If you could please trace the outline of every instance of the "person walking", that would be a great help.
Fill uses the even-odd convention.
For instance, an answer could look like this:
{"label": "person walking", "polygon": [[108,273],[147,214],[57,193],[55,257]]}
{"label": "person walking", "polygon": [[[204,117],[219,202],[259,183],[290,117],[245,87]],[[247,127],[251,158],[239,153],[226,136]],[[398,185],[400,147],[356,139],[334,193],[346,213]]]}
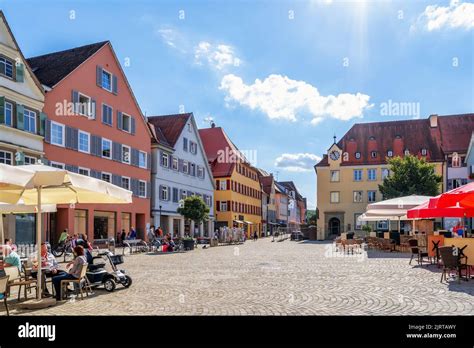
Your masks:
{"label": "person walking", "polygon": [[258,235],[257,231],[254,231],[253,238],[254,241],[257,241],[258,237]]}

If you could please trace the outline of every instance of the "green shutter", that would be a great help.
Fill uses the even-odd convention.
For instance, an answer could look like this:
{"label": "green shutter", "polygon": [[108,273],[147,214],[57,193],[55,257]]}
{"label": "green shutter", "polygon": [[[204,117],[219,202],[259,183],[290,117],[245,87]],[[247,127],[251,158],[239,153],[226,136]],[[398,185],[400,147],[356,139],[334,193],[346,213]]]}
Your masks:
{"label": "green shutter", "polygon": [[24,82],[24,65],[21,63],[17,63],[16,66],[16,81],[19,82]]}
{"label": "green shutter", "polygon": [[4,109],[5,97],[1,96],[3,97],[0,97],[0,124],[5,124],[5,118]]}
{"label": "green shutter", "polygon": [[45,132],[47,116],[45,113],[41,112],[40,111],[40,116],[39,131],[39,135],[44,136],[45,136]]}
{"label": "green shutter", "polygon": [[17,104],[17,124],[16,128],[22,130],[24,130],[24,106],[20,104]]}

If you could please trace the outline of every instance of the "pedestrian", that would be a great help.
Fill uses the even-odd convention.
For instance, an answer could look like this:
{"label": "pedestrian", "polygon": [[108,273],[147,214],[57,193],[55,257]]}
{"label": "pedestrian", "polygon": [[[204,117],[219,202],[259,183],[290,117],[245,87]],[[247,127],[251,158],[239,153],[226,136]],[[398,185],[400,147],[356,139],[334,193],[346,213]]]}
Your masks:
{"label": "pedestrian", "polygon": [[123,244],[126,239],[126,234],[125,229],[122,229],[121,236],[121,242],[122,246]]}
{"label": "pedestrian", "polygon": [[258,235],[257,231],[254,231],[253,238],[254,241],[257,241],[258,237]]}
{"label": "pedestrian", "polygon": [[127,238],[132,240],[137,238],[137,234],[134,228],[135,227],[131,227],[130,233],[129,234],[129,238]]}

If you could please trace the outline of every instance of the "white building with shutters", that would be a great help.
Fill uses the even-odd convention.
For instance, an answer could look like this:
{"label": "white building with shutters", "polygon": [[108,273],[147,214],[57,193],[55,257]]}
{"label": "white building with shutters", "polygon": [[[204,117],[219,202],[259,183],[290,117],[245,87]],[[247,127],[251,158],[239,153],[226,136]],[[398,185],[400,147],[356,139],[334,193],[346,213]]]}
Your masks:
{"label": "white building with shutters", "polygon": [[[214,182],[205,152],[202,144],[194,117],[192,113],[147,117],[154,137],[152,144],[152,190],[151,215],[155,227],[161,227],[165,233],[170,232],[173,236],[189,234],[196,236],[212,236],[214,228],[213,202],[214,198]],[[210,218],[208,222],[202,223],[198,226],[193,221],[187,222],[177,211],[181,200],[193,195],[200,196],[210,208]]]}
{"label": "white building with shutters", "polygon": [[[43,89],[24,57],[15,39],[2,11],[0,11],[0,163],[12,165],[32,164],[37,162],[44,154],[43,142],[46,116],[43,111],[45,97]],[[13,238],[16,244],[35,243],[35,214],[10,215],[6,216],[4,220],[5,238]]]}

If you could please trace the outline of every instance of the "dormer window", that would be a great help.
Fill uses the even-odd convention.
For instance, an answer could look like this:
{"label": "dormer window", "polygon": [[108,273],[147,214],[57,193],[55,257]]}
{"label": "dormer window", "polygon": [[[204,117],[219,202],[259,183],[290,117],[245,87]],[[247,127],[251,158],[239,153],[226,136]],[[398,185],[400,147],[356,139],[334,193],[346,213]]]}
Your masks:
{"label": "dormer window", "polygon": [[392,150],[388,150],[387,153],[387,157],[393,157],[393,151]]}
{"label": "dormer window", "polygon": [[377,151],[372,151],[371,154],[371,158],[376,158],[377,156]]}
{"label": "dormer window", "polygon": [[426,156],[427,154],[427,149],[423,148],[422,150],[421,148],[421,154],[422,156]]}
{"label": "dormer window", "polygon": [[405,156],[409,156],[410,154],[409,150],[407,148],[406,150],[405,148],[404,153]]}
{"label": "dormer window", "polygon": [[401,139],[401,136],[397,134],[395,137],[395,139]]}
{"label": "dormer window", "polygon": [[361,157],[361,153],[360,152],[356,152],[355,154],[355,158],[358,159],[362,158]]}
{"label": "dormer window", "polygon": [[375,137],[373,136],[371,136],[370,135],[369,140],[373,140],[371,141],[375,140]]}

